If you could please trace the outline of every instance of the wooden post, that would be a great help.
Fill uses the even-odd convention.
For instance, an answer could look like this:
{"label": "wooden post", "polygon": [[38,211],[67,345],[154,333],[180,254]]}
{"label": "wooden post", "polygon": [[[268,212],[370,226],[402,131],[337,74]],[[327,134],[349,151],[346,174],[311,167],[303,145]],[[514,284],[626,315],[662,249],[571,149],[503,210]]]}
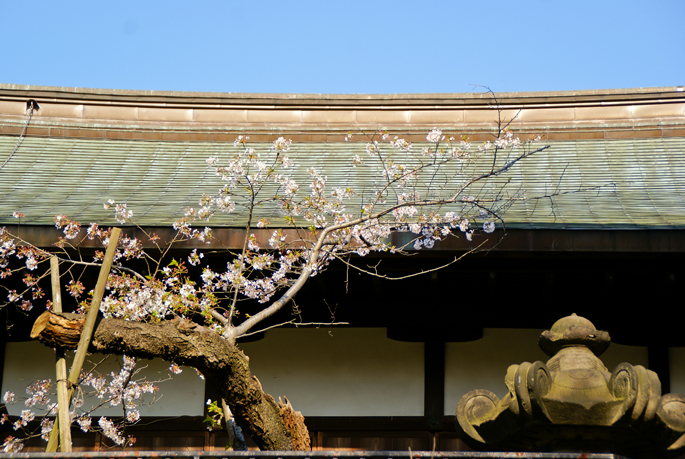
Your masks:
{"label": "wooden post", "polygon": [[[121,233],[121,228],[113,228],[110,237],[110,239],[100,271],[98,279],[87,315],[85,324],[82,331],[74,360],[68,378],[69,386],[65,411],[69,416],[69,407],[74,392],[74,388],[78,383],[80,374],[93,333],[101,301],[104,295],[106,283],[110,272],[119,237]],[[57,418],[50,436],[46,452],[55,452],[57,445],[58,425],[60,425],[59,430],[61,436],[62,427],[61,426],[62,422]],[[65,425],[65,429],[70,430],[70,423],[67,416]],[[63,410],[60,401],[60,417]],[[71,451],[71,440],[69,440],[69,451]],[[53,292],[55,291],[53,279]],[[67,452],[63,448],[61,452]]]}
{"label": "wooden post", "polygon": [[[58,414],[53,429],[59,429],[59,438],[60,450],[63,452],[72,452],[70,412],[70,400],[68,396],[67,377],[65,354],[63,350],[57,348],[56,355],[56,372],[58,404]],[[62,313],[59,267],[59,261],[57,257],[53,255],[50,260],[53,312]],[[51,435],[45,452],[55,452],[57,449],[57,435]]]}

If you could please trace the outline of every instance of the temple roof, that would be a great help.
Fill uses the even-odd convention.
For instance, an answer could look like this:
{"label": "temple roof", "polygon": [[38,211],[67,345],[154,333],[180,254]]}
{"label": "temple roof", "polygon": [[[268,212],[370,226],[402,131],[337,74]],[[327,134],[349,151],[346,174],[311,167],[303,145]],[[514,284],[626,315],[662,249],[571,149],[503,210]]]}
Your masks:
{"label": "temple roof", "polygon": [[[511,174],[512,186],[521,188],[528,196],[546,194],[556,190],[566,193],[551,199],[524,202],[511,208],[505,218],[510,228],[593,229],[680,229],[685,227],[685,94],[681,87],[622,90],[496,94],[501,112],[496,111],[492,94],[315,95],[151,92],[38,87],[2,84],[0,88],[0,163],[6,163],[0,170],[0,224],[14,224],[13,211],[25,213],[24,225],[52,225],[55,214],[65,214],[84,221],[114,221],[102,205],[108,198],[129,204],[139,225],[168,225],[182,214],[184,206],[195,206],[203,193],[215,193],[222,185],[204,161],[210,156],[232,153],[235,136],[248,133],[257,147],[265,146],[281,134],[293,139],[291,157],[296,164],[295,175],[304,178],[307,167],[314,166],[328,176],[328,185],[362,187],[375,178],[359,168],[352,175],[348,166],[353,156],[364,151],[365,142],[344,142],[347,132],[372,134],[379,128],[407,138],[419,148],[428,130],[436,125],[449,135],[467,135],[474,143],[490,139],[499,119],[509,122],[516,135],[540,134],[550,148],[526,160]],[[27,120],[26,104],[31,98],[40,105],[20,139]],[[240,214],[212,225],[235,226]],[[276,208],[260,209],[266,218],[278,217]]]}

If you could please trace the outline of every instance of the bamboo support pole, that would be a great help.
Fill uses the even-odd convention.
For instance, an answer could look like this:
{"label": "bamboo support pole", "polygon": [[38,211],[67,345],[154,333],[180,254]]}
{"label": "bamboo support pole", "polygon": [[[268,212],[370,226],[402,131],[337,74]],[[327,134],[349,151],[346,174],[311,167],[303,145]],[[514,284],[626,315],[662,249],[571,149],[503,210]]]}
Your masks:
{"label": "bamboo support pole", "polygon": [[[68,396],[67,373],[65,354],[62,349],[57,349],[56,354],[56,372],[58,404],[58,415],[53,428],[59,430],[59,443],[61,452],[72,452],[72,447],[71,433],[70,424],[70,400]],[[61,313],[62,309],[59,268],[59,261],[56,256],[52,256],[50,262],[53,311]],[[57,436],[50,435],[50,439],[45,452],[55,452],[57,449]]]}
{"label": "bamboo support pole", "polygon": [[[80,374],[93,333],[101,301],[104,295],[106,283],[110,272],[118,241],[121,232],[121,228],[113,228],[110,236],[110,240],[100,270],[98,279],[87,315],[85,324],[82,331],[74,360],[68,377],[69,387],[67,397],[67,406],[66,413],[69,414],[69,406],[74,393],[74,389],[78,383]],[[49,439],[48,448],[52,445],[54,449],[46,449],[46,452],[55,452],[57,446],[58,426],[62,422],[57,418]],[[71,423],[67,421],[66,428],[69,429]],[[71,442],[69,442],[69,448],[71,448]],[[63,448],[62,452],[66,452]],[[61,433],[61,426],[59,429]]]}
{"label": "bamboo support pole", "polygon": [[225,425],[229,438],[229,443],[231,446],[233,451],[247,451],[247,446],[242,431],[235,421],[234,417],[229,407],[224,398],[221,399]]}

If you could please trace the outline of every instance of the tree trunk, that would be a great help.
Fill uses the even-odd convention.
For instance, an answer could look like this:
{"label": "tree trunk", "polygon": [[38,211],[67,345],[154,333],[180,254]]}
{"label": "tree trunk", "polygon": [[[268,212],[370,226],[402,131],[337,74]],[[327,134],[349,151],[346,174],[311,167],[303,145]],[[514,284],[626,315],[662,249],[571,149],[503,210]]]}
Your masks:
{"label": "tree trunk", "polygon": [[[248,433],[262,450],[310,450],[310,439],[302,414],[293,410],[289,402],[276,402],[272,396],[263,392],[261,384],[249,371],[249,359],[236,346],[232,345],[211,330],[188,321],[178,319],[153,324],[115,319],[101,319],[95,328],[89,351],[107,354],[116,354],[147,358],[158,358],[196,368],[207,378],[208,383],[216,385],[231,409],[239,426]],[[57,314],[46,311],[36,320],[31,335],[50,347],[74,349],[77,341],[86,316],[65,313]]]}

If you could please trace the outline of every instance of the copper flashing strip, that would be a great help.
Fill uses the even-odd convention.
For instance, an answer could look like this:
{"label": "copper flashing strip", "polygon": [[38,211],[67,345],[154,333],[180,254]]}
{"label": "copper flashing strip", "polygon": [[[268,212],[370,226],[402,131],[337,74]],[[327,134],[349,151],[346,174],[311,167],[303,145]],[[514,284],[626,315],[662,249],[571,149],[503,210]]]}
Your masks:
{"label": "copper flashing strip", "polygon": [[[250,107],[261,106],[266,109],[278,109],[278,107],[313,106],[331,109],[351,106],[377,106],[391,108],[402,108],[406,106],[443,107],[492,106],[492,95],[487,92],[428,94],[279,94],[257,93],[222,93],[155,91],[72,88],[5,84],[0,84],[0,100],[24,99],[30,96],[46,100],[79,103],[89,102],[95,104],[149,105],[169,107],[176,105],[199,105],[234,106],[243,104]],[[497,98],[503,106],[536,105],[577,105],[617,103],[622,104],[653,100],[684,100],[685,94],[680,87],[669,87],[544,92],[521,92],[497,93]]]}

